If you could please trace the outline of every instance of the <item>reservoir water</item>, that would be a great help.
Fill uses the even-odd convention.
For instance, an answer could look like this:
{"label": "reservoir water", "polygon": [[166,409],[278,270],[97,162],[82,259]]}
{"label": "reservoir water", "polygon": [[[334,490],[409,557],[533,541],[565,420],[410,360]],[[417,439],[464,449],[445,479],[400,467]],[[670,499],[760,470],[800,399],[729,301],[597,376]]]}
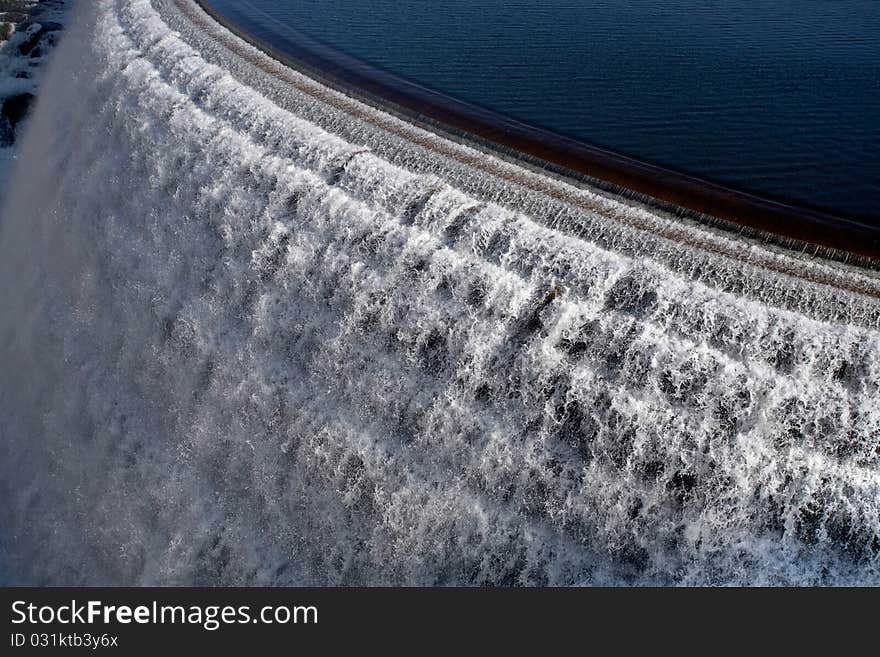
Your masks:
{"label": "reservoir water", "polygon": [[206,4],[282,52],[313,42],[340,52],[381,71],[522,122],[647,162],[770,198],[880,225],[880,3],[870,0],[753,0],[645,0],[637,2],[621,0],[449,0],[442,2],[403,0],[209,0]]}

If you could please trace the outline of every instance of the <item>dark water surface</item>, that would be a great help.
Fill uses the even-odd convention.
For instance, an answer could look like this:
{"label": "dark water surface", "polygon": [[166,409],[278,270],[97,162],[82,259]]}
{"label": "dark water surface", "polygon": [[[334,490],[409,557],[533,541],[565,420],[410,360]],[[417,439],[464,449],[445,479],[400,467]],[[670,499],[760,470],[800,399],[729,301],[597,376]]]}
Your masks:
{"label": "dark water surface", "polygon": [[872,0],[641,0],[637,1],[503,0],[211,0],[207,3],[278,49],[310,38],[385,71],[456,98],[577,140],[739,189],[880,224],[880,2]]}

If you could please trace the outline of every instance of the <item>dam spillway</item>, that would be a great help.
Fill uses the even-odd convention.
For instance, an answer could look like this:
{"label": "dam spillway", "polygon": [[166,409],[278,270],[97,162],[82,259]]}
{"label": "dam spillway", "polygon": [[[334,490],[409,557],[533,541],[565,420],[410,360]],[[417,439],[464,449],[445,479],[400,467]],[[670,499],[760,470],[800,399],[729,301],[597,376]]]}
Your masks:
{"label": "dam spillway", "polygon": [[21,583],[118,584],[796,584],[879,583],[880,575],[880,283],[875,272],[776,248],[550,175],[432,133],[286,68],[224,30],[188,0],[98,0],[79,4],[45,78],[0,215],[0,414],[0,514],[12,572]]}

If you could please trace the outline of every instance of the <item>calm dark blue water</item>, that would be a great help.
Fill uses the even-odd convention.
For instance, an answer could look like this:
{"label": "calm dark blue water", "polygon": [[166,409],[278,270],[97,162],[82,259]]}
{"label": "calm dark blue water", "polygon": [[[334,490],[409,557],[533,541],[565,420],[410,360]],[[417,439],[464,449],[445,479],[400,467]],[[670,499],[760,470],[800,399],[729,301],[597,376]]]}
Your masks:
{"label": "calm dark blue water", "polygon": [[247,28],[256,28],[277,47],[298,39],[296,31],[379,68],[438,91],[540,127],[649,162],[741,189],[880,223],[880,1],[863,0],[210,0],[210,4]]}

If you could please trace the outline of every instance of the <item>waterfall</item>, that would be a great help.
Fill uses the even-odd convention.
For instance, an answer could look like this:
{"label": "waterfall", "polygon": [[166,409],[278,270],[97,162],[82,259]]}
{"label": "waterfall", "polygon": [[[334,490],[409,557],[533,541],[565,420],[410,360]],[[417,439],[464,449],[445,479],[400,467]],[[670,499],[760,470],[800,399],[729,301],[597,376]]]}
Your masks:
{"label": "waterfall", "polygon": [[[588,190],[570,189],[610,212],[581,211],[578,226],[549,212],[563,202],[473,169],[466,185],[451,162],[378,128],[367,135],[363,116],[318,121],[315,101],[291,87],[292,103],[279,103],[270,84],[234,75],[243,64],[219,46],[204,50],[181,28],[193,6],[172,0],[97,0],[80,4],[47,72],[0,215],[0,512],[13,582],[65,584],[880,584],[880,311],[872,274],[773,249]],[[641,227],[648,222],[693,236],[686,241],[663,238]],[[705,244],[726,244],[744,254],[739,260]]]}

